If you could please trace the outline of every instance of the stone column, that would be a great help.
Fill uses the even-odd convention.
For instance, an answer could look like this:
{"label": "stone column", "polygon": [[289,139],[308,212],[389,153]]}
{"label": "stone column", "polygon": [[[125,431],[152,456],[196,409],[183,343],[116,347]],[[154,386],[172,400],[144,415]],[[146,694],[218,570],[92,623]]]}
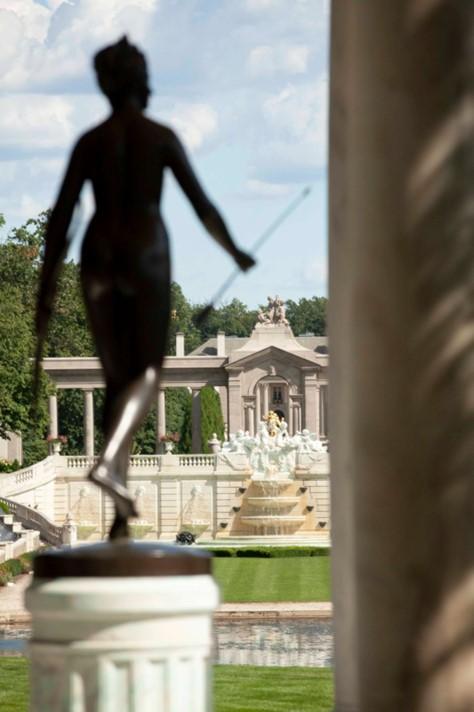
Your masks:
{"label": "stone column", "polygon": [[312,367],[303,367],[304,377],[304,398],[305,402],[304,421],[304,427],[312,432],[316,432],[317,424],[317,420],[319,412],[317,409],[317,373]]}
{"label": "stone column", "polygon": [[269,385],[270,384],[267,383],[263,384],[263,405],[264,415],[266,415],[269,411]]}
{"label": "stone column", "polygon": [[160,438],[166,434],[166,404],[165,389],[160,388],[158,391],[157,402],[157,409],[156,432],[156,453],[160,452]]}
{"label": "stone column", "polygon": [[249,406],[249,432],[252,437],[255,433],[255,407],[253,404]]}
{"label": "stone column", "polygon": [[221,386],[218,388],[224,424],[228,426],[228,390],[227,386]]}
{"label": "stone column", "polygon": [[318,439],[320,438],[321,434],[321,389],[319,384],[316,384],[315,393],[315,416],[316,414],[315,423],[315,429],[314,431]]}
{"label": "stone column", "polygon": [[229,402],[229,433],[236,433],[243,425],[243,410],[241,388],[241,375],[239,371],[229,374],[228,388]]}
{"label": "stone column", "polygon": [[365,0],[361,2],[332,1],[330,131],[330,404],[333,579],[337,712],[459,712],[474,709],[473,537],[474,463],[472,373],[473,294],[472,179],[474,4],[468,1]]}
{"label": "stone column", "polygon": [[200,389],[194,387],[192,390],[192,453],[202,453],[201,432],[201,406]]}
{"label": "stone column", "polygon": [[256,431],[258,427],[258,423],[260,422],[262,416],[261,409],[261,384],[257,384],[256,389]]}
{"label": "stone column", "polygon": [[49,423],[49,435],[53,437],[57,438],[59,433],[58,426],[58,406],[57,395],[56,393],[49,396],[48,399]]}
{"label": "stone column", "polygon": [[84,439],[85,455],[89,457],[94,457],[94,412],[93,389],[84,389]]}

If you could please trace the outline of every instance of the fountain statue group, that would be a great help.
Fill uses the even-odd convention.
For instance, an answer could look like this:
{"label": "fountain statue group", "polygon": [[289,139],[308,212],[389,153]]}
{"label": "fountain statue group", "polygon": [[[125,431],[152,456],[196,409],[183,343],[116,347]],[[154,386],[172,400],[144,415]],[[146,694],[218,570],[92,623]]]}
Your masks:
{"label": "fountain statue group", "polygon": [[223,453],[240,453],[246,455],[253,470],[252,479],[281,479],[289,476],[295,467],[297,453],[327,453],[327,447],[317,438],[315,434],[306,429],[299,431],[291,437],[288,432],[288,426],[285,420],[271,412],[259,423],[256,435],[240,430],[229,436],[229,440],[223,444],[222,449]]}

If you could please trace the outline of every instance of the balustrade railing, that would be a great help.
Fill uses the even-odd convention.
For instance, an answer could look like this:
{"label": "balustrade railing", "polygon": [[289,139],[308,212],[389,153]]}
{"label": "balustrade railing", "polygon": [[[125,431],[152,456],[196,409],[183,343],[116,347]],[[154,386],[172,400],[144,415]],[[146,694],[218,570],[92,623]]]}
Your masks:
{"label": "balustrade railing", "polygon": [[216,455],[196,454],[189,455],[178,455],[178,463],[180,467],[210,467],[215,468],[216,459]]}
{"label": "balustrade railing", "polygon": [[[131,468],[137,467],[142,468],[160,468],[161,455],[132,455],[129,462]],[[68,469],[88,469],[92,467],[98,459],[97,457],[83,456],[66,456],[66,464]]]}
{"label": "balustrade railing", "polygon": [[43,460],[29,467],[21,469],[11,473],[6,473],[0,474],[0,491],[3,496],[14,496],[21,492],[46,483],[55,478],[55,471],[52,457],[48,457]]}
{"label": "balustrade railing", "polygon": [[0,502],[7,506],[11,514],[26,528],[36,530],[40,532],[40,538],[44,541],[55,546],[60,546],[63,542],[63,527],[55,524],[47,517],[37,510],[0,495]]}
{"label": "balustrade railing", "polygon": [[66,456],[66,464],[68,469],[88,469],[92,467],[98,459],[97,457],[83,456]]}
{"label": "balustrade railing", "polygon": [[160,468],[161,462],[161,455],[132,455],[130,458],[130,466],[143,468],[144,467],[156,468]]}

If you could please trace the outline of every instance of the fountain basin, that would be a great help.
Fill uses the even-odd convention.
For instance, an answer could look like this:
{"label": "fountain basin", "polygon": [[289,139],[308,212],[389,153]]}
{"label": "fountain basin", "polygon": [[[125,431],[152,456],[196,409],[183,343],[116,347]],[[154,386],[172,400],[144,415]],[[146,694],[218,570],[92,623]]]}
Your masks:
{"label": "fountain basin", "polygon": [[252,526],[259,527],[259,526],[276,527],[291,525],[300,525],[305,522],[306,517],[303,515],[293,515],[295,516],[287,515],[246,515],[241,517],[241,521]]}
{"label": "fountain basin", "polygon": [[276,509],[281,509],[296,505],[300,500],[300,498],[295,496],[248,496],[245,501],[255,507],[269,508]]}

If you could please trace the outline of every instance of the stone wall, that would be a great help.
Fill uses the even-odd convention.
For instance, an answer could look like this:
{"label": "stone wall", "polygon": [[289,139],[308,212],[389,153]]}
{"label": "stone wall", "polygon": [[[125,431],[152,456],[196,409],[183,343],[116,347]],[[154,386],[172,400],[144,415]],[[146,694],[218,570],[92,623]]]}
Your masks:
{"label": "stone wall", "polygon": [[[132,521],[132,533],[135,538],[174,540],[177,532],[183,529],[193,529],[207,539],[223,539],[235,536],[258,536],[260,532],[239,522],[239,512],[233,509],[240,507],[251,482],[251,471],[244,455],[170,455],[160,456],[132,456],[129,477],[129,488],[136,500],[140,517]],[[69,514],[78,527],[78,539],[90,541],[98,540],[106,534],[114,516],[113,504],[103,492],[87,481],[86,476],[92,462],[91,458],[54,455],[32,468],[7,476],[0,476],[0,493],[43,512],[57,524],[63,524]],[[307,462],[300,462],[292,487],[297,491],[300,487],[307,488],[301,506],[310,503],[313,507],[304,524],[291,531],[308,537],[321,530],[319,522],[325,523],[323,528],[329,529],[329,463],[327,454],[317,455],[300,455]]]}

